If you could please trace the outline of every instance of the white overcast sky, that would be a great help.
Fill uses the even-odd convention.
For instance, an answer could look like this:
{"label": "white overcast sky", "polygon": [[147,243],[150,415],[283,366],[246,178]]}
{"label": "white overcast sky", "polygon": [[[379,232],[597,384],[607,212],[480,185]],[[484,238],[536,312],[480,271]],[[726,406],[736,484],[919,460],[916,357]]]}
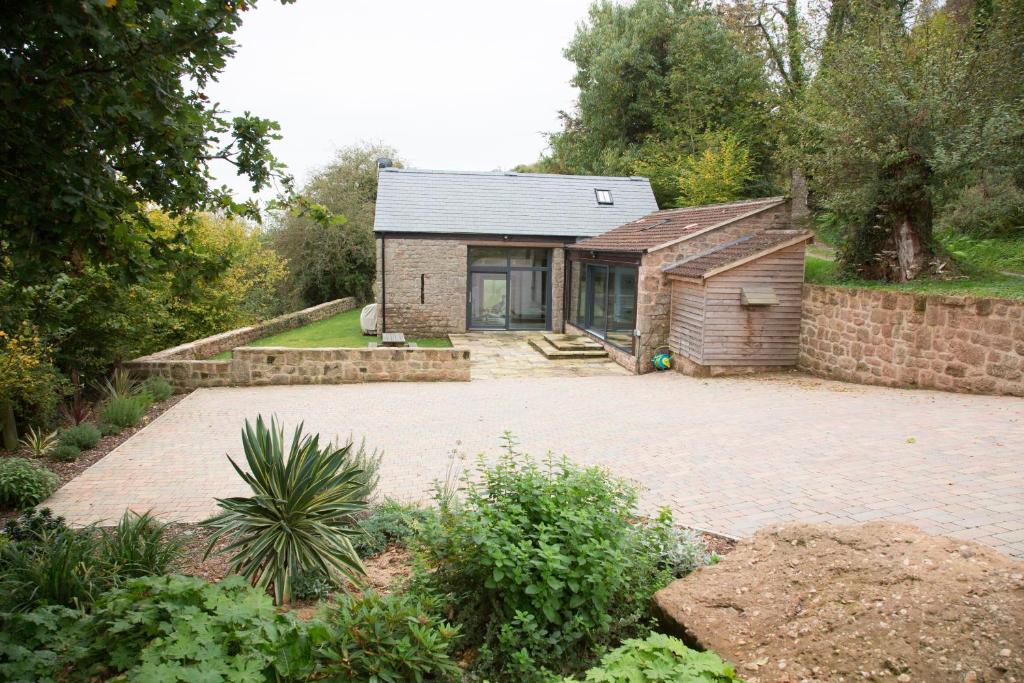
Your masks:
{"label": "white overcast sky", "polygon": [[[558,128],[557,111],[572,108],[576,93],[569,83],[575,69],[561,54],[586,14],[590,0],[433,0],[299,0],[289,6],[266,0],[247,15],[235,36],[240,48],[208,95],[232,113],[247,111],[280,122],[283,136],[273,150],[299,180],[330,161],[339,148],[361,141],[380,141],[394,146],[409,167],[488,171],[534,161],[546,147],[544,134]],[[217,179],[248,197],[248,187],[227,167],[216,167]]]}

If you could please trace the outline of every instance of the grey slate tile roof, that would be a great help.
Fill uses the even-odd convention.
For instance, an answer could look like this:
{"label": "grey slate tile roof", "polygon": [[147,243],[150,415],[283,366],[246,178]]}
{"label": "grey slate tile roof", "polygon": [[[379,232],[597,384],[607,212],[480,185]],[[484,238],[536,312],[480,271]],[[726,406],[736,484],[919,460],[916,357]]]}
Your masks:
{"label": "grey slate tile roof", "polygon": [[[374,228],[375,232],[498,234],[524,236],[591,237],[657,210],[657,205],[648,180],[643,178],[543,174],[456,172],[388,168],[380,170]],[[610,206],[598,206],[595,189],[610,190],[614,203]]]}

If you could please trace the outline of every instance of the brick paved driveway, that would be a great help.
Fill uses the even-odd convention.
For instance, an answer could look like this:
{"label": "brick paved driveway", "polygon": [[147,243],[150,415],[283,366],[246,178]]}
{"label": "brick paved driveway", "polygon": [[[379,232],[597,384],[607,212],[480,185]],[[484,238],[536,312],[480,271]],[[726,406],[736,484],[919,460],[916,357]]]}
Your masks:
{"label": "brick paved driveway", "polygon": [[244,494],[224,455],[240,455],[238,432],[245,417],[276,413],[290,425],[304,419],[308,428],[332,435],[356,434],[387,451],[381,478],[382,493],[406,499],[423,499],[433,479],[444,477],[452,449],[468,454],[495,449],[502,430],[513,430],[529,453],[563,452],[579,462],[601,464],[644,485],[643,506],[671,505],[679,522],[734,535],[745,535],[763,525],[779,521],[844,522],[889,519],[914,522],[927,530],[980,541],[1024,558],[1024,401],[1018,398],[973,396],[855,386],[797,377],[700,380],[669,373],[664,375],[494,379],[467,383],[391,384],[213,389],[198,390],[58,492],[48,504],[77,523],[117,517],[126,506],[153,510],[162,518],[195,521],[215,511],[213,496]]}

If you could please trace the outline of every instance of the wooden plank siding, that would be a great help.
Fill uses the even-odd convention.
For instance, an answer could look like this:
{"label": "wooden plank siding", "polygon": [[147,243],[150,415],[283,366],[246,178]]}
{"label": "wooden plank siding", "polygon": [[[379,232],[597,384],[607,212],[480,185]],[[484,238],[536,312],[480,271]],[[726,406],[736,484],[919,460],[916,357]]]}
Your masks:
{"label": "wooden plank siding", "polygon": [[[780,366],[795,365],[798,360],[805,244],[799,243],[707,278],[702,282],[674,279],[672,287],[672,314],[669,340],[672,350],[699,364],[709,366]],[[743,287],[772,287],[779,304],[764,306],[742,306],[741,291]]]}
{"label": "wooden plank siding", "polygon": [[670,324],[669,346],[673,353],[680,354],[695,361],[699,360],[703,344],[704,314],[704,293],[702,284],[679,281],[672,281],[672,312]]}

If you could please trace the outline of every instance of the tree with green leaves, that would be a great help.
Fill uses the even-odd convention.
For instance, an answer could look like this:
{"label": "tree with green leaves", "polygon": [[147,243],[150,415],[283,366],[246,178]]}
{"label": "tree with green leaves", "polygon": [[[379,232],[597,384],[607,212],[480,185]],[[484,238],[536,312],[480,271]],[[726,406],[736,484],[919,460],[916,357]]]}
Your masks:
{"label": "tree with green leaves", "polygon": [[289,177],[269,149],[279,136],[277,123],[247,113],[231,114],[210,100],[204,91],[236,51],[233,36],[255,0],[181,0],[169,3],[140,0],[83,0],[39,3],[5,3],[0,14],[0,226],[0,330],[12,331],[28,320],[54,348],[54,357],[64,369],[79,368],[91,375],[138,348],[148,303],[144,294],[158,280],[172,289],[165,301],[198,303],[237,261],[230,249],[211,249],[203,244],[202,212],[260,218],[257,203],[236,201],[225,187],[215,187],[210,168],[213,163],[232,164],[256,192],[277,184],[284,202],[327,223],[327,214],[293,194]]}
{"label": "tree with green leaves", "polygon": [[290,212],[279,214],[268,234],[270,245],[288,261],[288,272],[283,284],[283,299],[293,307],[307,306],[346,296],[354,296],[365,300],[371,297],[375,271],[373,228],[377,187],[378,159],[387,159],[398,168],[402,166],[395,149],[380,143],[361,143],[341,149],[332,162],[315,173],[302,189],[303,195],[334,214],[344,215],[346,220],[325,226],[307,217]]}
{"label": "tree with green leaves", "polygon": [[603,0],[592,5],[587,22],[581,25],[564,54],[578,68],[573,83],[580,91],[575,113],[563,114],[564,128],[551,136],[551,158],[541,161],[541,167],[559,172],[649,175],[660,206],[673,206],[682,201],[678,178],[688,157],[704,155],[709,140],[721,135],[736,137],[749,152],[752,172],[743,187],[742,196],[761,195],[775,188],[776,176],[773,165],[774,140],[769,128],[774,95],[760,55],[749,49],[741,34],[731,28],[723,15],[688,0],[640,0],[626,6]]}

